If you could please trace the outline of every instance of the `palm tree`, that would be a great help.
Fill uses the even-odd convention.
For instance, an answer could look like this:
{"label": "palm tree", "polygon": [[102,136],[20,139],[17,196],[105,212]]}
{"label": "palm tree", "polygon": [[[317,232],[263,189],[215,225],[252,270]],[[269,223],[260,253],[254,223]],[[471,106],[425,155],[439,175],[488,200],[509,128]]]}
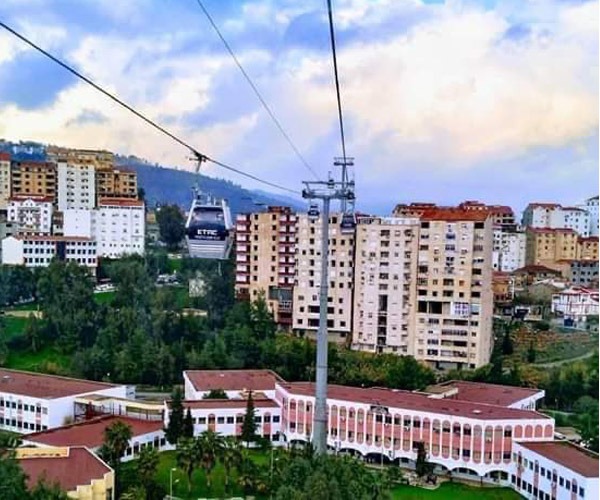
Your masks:
{"label": "palm tree", "polygon": [[257,474],[257,467],[251,459],[244,457],[242,462],[240,464],[238,478],[238,483],[246,495],[250,493],[254,490],[255,482],[255,478]]}
{"label": "palm tree", "polygon": [[127,448],[132,437],[132,427],[119,419],[104,430],[104,448],[108,454],[109,460],[114,467],[119,463]]}
{"label": "palm tree", "polygon": [[200,463],[206,474],[207,484],[208,488],[211,489],[211,474],[216,464],[217,459],[221,457],[221,453],[223,449],[223,437],[219,434],[209,429],[201,434],[198,438],[199,447],[201,451],[201,458]]}
{"label": "palm tree", "polygon": [[192,475],[196,466],[200,461],[201,457],[201,451],[198,445],[198,441],[190,438],[183,438],[177,443],[176,456],[177,465],[185,472],[188,479],[188,492],[191,492]]}
{"label": "palm tree", "polygon": [[223,440],[223,446],[221,455],[221,459],[225,472],[225,490],[228,490],[230,474],[233,468],[238,468],[242,459],[242,452],[238,441],[230,435]]}

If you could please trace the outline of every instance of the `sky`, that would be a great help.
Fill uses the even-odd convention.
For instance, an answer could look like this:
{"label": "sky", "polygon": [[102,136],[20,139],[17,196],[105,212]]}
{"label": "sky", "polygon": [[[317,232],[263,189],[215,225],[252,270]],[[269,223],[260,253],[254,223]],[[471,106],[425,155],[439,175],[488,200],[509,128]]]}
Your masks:
{"label": "sky", "polygon": [[[591,0],[333,0],[340,78],[348,155],[354,157],[358,210],[388,215],[398,202],[427,201],[447,204],[473,199],[523,208],[529,201],[555,201],[572,205],[598,193],[598,2]],[[1,0],[0,19],[73,66],[208,155],[270,181],[300,190],[302,181],[313,179],[269,118],[194,0]],[[325,0],[203,0],[206,7],[297,148],[322,179],[337,171],[332,159],[341,154]],[[102,148],[191,171],[188,151],[151,128],[8,33],[0,30],[0,137],[12,140],[32,140],[72,147]],[[208,164],[204,173],[236,181],[246,187],[272,190]]]}

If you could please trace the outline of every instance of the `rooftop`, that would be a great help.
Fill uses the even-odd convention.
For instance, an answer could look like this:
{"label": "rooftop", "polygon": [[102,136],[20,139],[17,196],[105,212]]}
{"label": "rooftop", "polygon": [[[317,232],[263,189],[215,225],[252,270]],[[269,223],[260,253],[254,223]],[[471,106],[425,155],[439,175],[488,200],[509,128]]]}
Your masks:
{"label": "rooftop", "polygon": [[542,456],[560,464],[569,469],[585,477],[599,478],[599,459],[598,455],[590,451],[565,441],[547,441],[545,442],[518,442],[519,445]]}
{"label": "rooftop", "polygon": [[23,454],[22,458],[18,458],[18,462],[28,477],[27,482],[29,488],[34,487],[42,476],[51,483],[58,483],[61,489],[67,492],[77,490],[78,485],[89,485],[93,480],[100,479],[113,470],[89,450],[84,447],[73,447],[65,451],[60,449],[36,450],[32,453],[26,449],[18,450],[16,454]]}
{"label": "rooftop", "polygon": [[37,202],[48,202],[52,203],[55,199],[51,196],[33,195],[13,195],[8,199],[11,201],[22,201],[31,200]]}
{"label": "rooftop", "polygon": [[443,221],[485,221],[489,215],[489,210],[475,210],[472,208],[450,207],[436,206],[435,204],[423,203],[413,203],[409,205],[397,205],[394,210],[394,215],[405,214],[417,214],[422,220],[429,221],[434,221],[438,220]]}
{"label": "rooftop", "polygon": [[[406,391],[380,388],[358,388],[335,385],[328,385],[328,398],[333,399],[375,405],[381,405],[396,408],[454,416],[459,416],[484,420],[537,419],[551,419],[545,415],[533,411],[502,407],[490,404],[478,403],[453,399],[435,399],[426,394]],[[280,383],[283,388],[294,394],[306,396],[314,396],[314,383],[308,382]]]}
{"label": "rooftop", "polygon": [[110,198],[106,197],[102,198],[98,201],[98,206],[132,206],[143,207],[144,202],[140,200],[128,198]]}
{"label": "rooftop", "polygon": [[119,386],[113,384],[101,382],[78,379],[73,378],[0,368],[0,393],[6,393],[23,395],[43,399],[52,399],[94,392]]}
{"label": "rooftop", "polygon": [[465,381],[454,381],[454,380],[428,387],[425,392],[442,393],[446,390],[457,389],[458,391],[451,399],[476,403],[482,403],[507,407],[524,399],[528,398],[537,394],[542,395],[542,391],[535,389],[508,386],[484,383]]}
{"label": "rooftop", "polygon": [[560,228],[540,227],[527,227],[527,231],[535,233],[557,233],[578,234],[575,230],[571,228]]}
{"label": "rooftop", "polygon": [[70,236],[41,235],[25,234],[20,234],[12,236],[12,237],[18,240],[31,241],[37,241],[60,242],[96,242],[93,238],[86,237]]}
{"label": "rooftop", "polygon": [[[201,400],[187,400],[183,401],[184,408],[197,409],[238,409],[245,411],[247,403],[247,399],[203,399]],[[279,405],[274,401],[265,397],[258,399],[253,398],[253,401],[255,408],[279,408]]]}
{"label": "rooftop", "polygon": [[536,207],[545,208],[557,208],[561,207],[561,205],[557,203],[536,202],[532,202],[526,207],[529,208],[538,208]]}
{"label": "rooftop", "polygon": [[275,389],[275,383],[282,380],[276,373],[270,370],[228,370],[224,371],[216,370],[188,370],[184,372],[185,373],[196,391],[207,391],[219,389],[226,391],[243,390],[262,391]]}
{"label": "rooftop", "polygon": [[557,275],[561,275],[560,271],[546,267],[547,266],[537,265],[531,264],[515,270],[514,269],[513,274],[536,273],[548,273]]}
{"label": "rooftop", "polygon": [[10,161],[11,157],[10,153],[0,152],[0,161]]}
{"label": "rooftop", "polygon": [[29,434],[23,437],[24,440],[51,446],[85,446],[89,448],[95,448],[102,445],[104,438],[104,430],[117,421],[121,421],[129,425],[132,430],[132,437],[162,430],[164,426],[163,420],[144,420],[127,417],[110,415],[106,415],[40,432]]}

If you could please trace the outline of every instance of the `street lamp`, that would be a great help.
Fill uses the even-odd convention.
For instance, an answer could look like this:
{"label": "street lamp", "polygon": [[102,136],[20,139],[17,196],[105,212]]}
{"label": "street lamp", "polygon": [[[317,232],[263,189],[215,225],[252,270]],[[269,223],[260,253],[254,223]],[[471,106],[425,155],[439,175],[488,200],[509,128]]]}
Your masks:
{"label": "street lamp", "polygon": [[[169,472],[169,477],[170,491],[169,500],[172,500],[173,496],[173,472],[176,471],[176,468],[171,468]],[[175,484],[179,481],[177,480],[176,479]]]}

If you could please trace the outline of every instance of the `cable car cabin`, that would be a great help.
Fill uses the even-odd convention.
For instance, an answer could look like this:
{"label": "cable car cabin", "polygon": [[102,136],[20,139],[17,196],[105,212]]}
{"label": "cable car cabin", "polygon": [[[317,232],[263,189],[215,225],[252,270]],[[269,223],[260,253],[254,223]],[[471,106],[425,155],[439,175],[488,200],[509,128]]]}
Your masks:
{"label": "cable car cabin", "polygon": [[233,239],[231,215],[229,207],[225,200],[204,202],[200,198],[196,198],[192,204],[186,224],[186,240],[190,258],[197,258],[223,260],[227,259],[232,247]]}
{"label": "cable car cabin", "polygon": [[343,213],[340,224],[340,230],[341,234],[354,234],[356,226],[356,219],[354,213]]}
{"label": "cable car cabin", "polygon": [[309,207],[307,214],[308,215],[308,219],[312,221],[316,221],[319,218],[320,214],[319,210],[317,205],[313,204],[312,203]]}

